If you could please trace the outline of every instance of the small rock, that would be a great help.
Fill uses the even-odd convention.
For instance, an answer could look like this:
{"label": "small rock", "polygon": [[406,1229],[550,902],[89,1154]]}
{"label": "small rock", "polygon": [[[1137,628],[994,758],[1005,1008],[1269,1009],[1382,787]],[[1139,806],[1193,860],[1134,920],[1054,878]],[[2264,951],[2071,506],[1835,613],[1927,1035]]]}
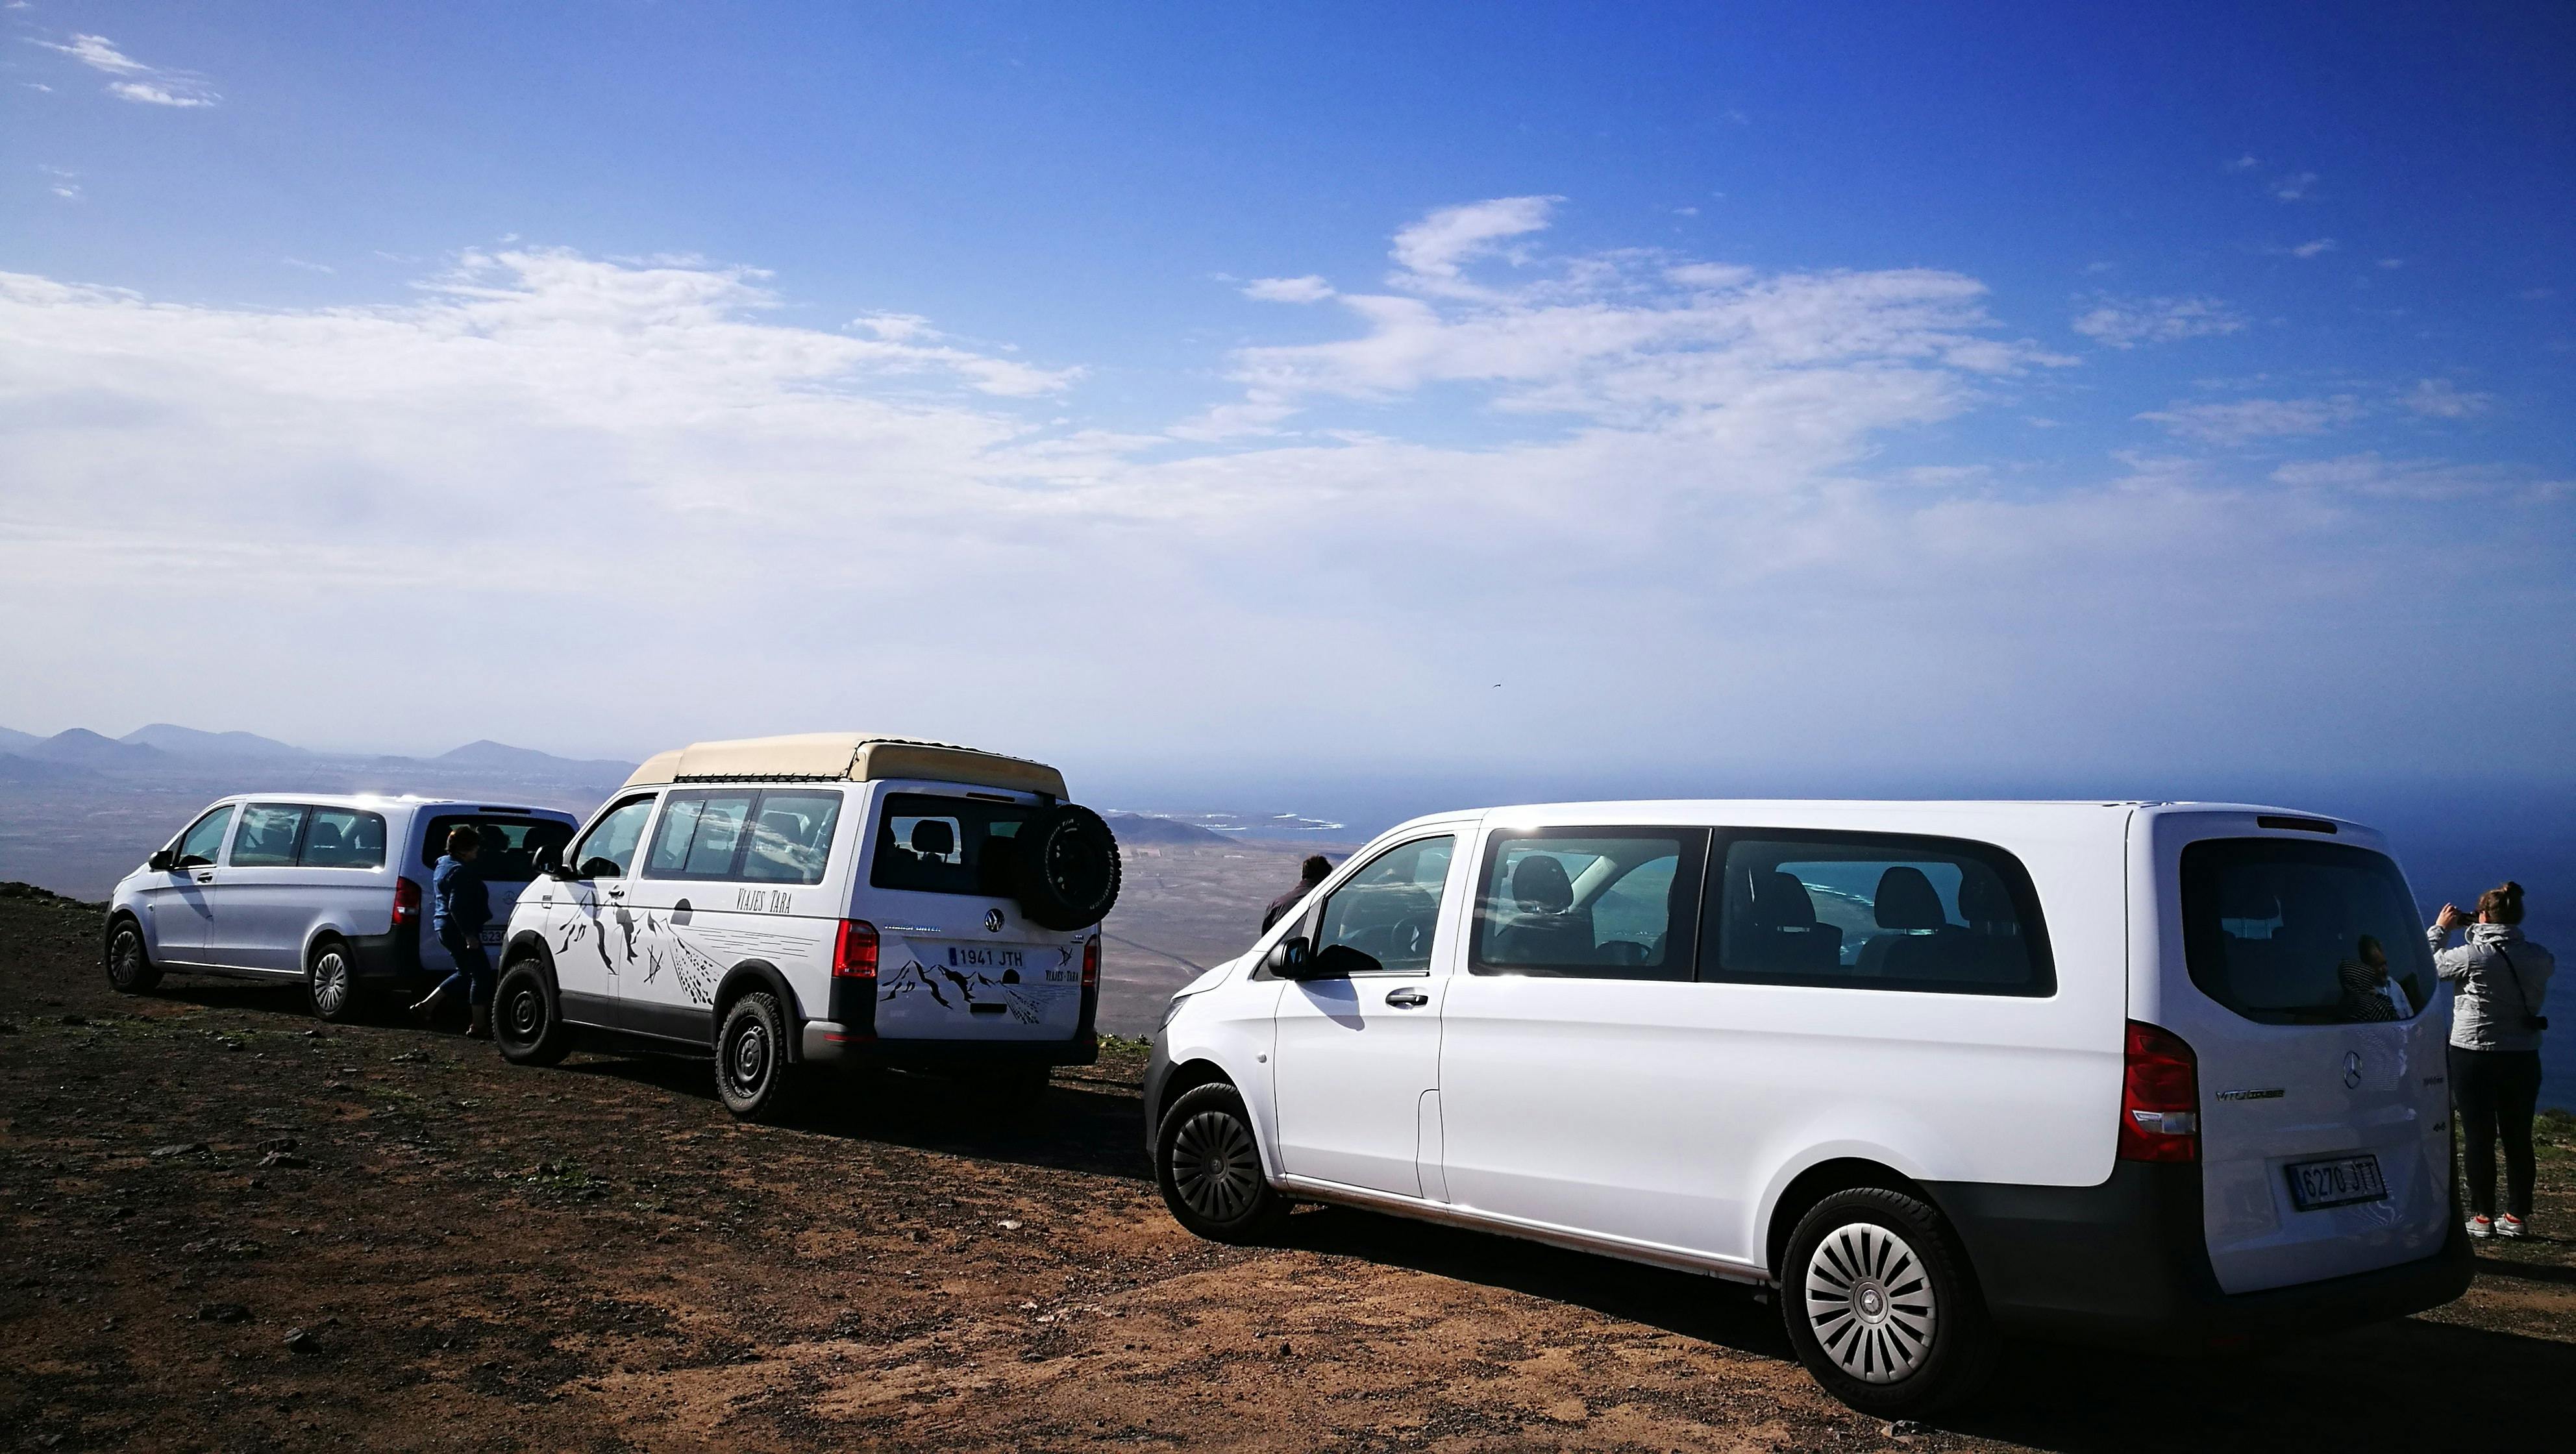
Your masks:
{"label": "small rock", "polygon": [[87,1026],[90,1022],[85,1016],[75,1013],[68,1013],[59,1017],[59,1024],[76,1027]]}
{"label": "small rock", "polygon": [[1919,1436],[1927,1432],[1926,1426],[1918,1421],[1912,1420],[1898,1420],[1886,1426],[1882,1432],[1885,1437],[1901,1439]]}
{"label": "small rock", "polygon": [[1015,1231],[1021,1229],[1023,1223],[1017,1220],[1004,1219],[998,1222],[999,1229],[1006,1231]]}
{"label": "small rock", "polygon": [[320,1038],[322,1033],[318,1028],[309,1028],[302,1032],[303,1038]]}
{"label": "small rock", "polygon": [[228,1303],[209,1303],[199,1307],[196,1315],[199,1321],[232,1324],[246,1322],[250,1316],[247,1308],[240,1304]]}
{"label": "small rock", "polygon": [[1293,1357],[1292,1345],[1284,1339],[1279,1348],[1279,1358],[1286,1359]]}
{"label": "small rock", "polygon": [[282,1342],[290,1351],[298,1353],[319,1352],[319,1339],[301,1327],[288,1330]]}
{"label": "small rock", "polygon": [[285,1150],[275,1150],[264,1155],[258,1164],[260,1168],[302,1169],[307,1168],[311,1165],[309,1160]]}
{"label": "small rock", "polygon": [[352,1066],[338,1067],[335,1073],[342,1076],[354,1076],[360,1074],[360,1068]]}
{"label": "small rock", "polygon": [[422,1061],[427,1058],[425,1052],[415,1050],[399,1053],[388,1057],[389,1063],[401,1063]]}
{"label": "small rock", "polygon": [[298,1149],[298,1141],[292,1137],[275,1137],[262,1142],[261,1149],[270,1152],[291,1152]]}
{"label": "small rock", "polygon": [[200,1141],[188,1143],[176,1143],[152,1149],[148,1154],[152,1159],[164,1159],[179,1156],[206,1152],[210,1150],[208,1143]]}

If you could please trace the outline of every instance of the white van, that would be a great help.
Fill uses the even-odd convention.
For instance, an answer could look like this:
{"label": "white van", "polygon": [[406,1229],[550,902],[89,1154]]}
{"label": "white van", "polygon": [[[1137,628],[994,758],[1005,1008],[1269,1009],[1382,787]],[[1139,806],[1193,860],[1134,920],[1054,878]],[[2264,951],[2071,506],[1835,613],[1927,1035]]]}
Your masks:
{"label": "white van", "polygon": [[[2189,1352],[2404,1315],[2457,1297],[2471,1268],[2453,1198],[2441,1018],[2418,908],[2379,834],[2352,822],[2258,807],[2167,804],[1699,801],[1523,806],[1409,822],[1355,855],[1245,955],[1189,983],[1165,1013],[1145,1083],[1149,1147],[1168,1206],[1194,1233],[1230,1241],[1262,1235],[1294,1199],[1344,1203],[1776,1287],[1790,1338],[1815,1377],[1852,1406],[1889,1416],[1962,1397],[1987,1370],[1997,1334],[2027,1333]],[[2369,938],[2386,954],[2389,985],[2348,989],[2341,968]]]}
{"label": "white van", "polygon": [[599,1047],[715,1054],[718,1090],[733,1113],[752,1119],[782,1113],[803,1067],[856,1064],[969,1067],[990,1082],[1025,1091],[1043,1086],[1049,1066],[1094,1061],[1099,933],[1121,882],[1116,841],[1097,813],[1070,803],[1056,768],[970,749],[851,732],[700,743],[647,760],[519,902],[509,922],[494,1019],[495,1041],[514,1063],[552,1064],[580,1041]]}
{"label": "white van", "polygon": [[117,887],[112,896],[105,937],[105,967],[112,987],[131,994],[150,990],[167,971],[304,981],[315,1015],[330,1022],[353,1020],[379,993],[413,993],[453,971],[451,957],[425,929],[425,885],[452,829],[471,826],[483,845],[477,865],[490,891],[496,922],[485,930],[487,945],[498,946],[500,920],[533,875],[537,856],[559,851],[575,825],[572,816],[551,809],[416,797],[244,794],[214,803]]}

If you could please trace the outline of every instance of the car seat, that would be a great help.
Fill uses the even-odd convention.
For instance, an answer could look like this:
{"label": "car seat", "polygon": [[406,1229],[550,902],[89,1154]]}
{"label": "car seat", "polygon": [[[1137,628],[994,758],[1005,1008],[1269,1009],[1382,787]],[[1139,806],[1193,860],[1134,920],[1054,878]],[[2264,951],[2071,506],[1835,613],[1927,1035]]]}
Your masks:
{"label": "car seat", "polygon": [[1863,944],[1856,967],[1858,974],[1868,977],[1927,978],[1939,953],[1925,937],[1952,926],[1928,876],[1920,868],[1899,863],[1883,871],[1873,899],[1873,920],[1881,931]]}
{"label": "car seat", "polygon": [[1587,914],[1573,911],[1573,886],[1561,860],[1549,854],[1533,853],[1519,860],[1509,878],[1514,911],[1493,936],[1488,952],[1492,963],[1515,965],[1565,965],[1590,963],[1596,943]]}
{"label": "car seat", "polygon": [[1833,974],[1840,965],[1842,930],[1819,922],[1812,896],[1804,883],[1789,871],[1755,869],[1746,877],[1747,911],[1727,957],[1731,968],[1755,974],[1804,976]]}

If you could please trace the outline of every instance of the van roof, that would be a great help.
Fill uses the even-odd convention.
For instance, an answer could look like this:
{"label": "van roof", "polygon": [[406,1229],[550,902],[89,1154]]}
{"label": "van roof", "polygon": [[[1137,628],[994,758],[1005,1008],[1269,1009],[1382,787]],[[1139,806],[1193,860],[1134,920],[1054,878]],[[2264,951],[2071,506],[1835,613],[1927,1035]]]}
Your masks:
{"label": "van roof", "polygon": [[2376,844],[2380,836],[2367,826],[2333,814],[2262,804],[2136,800],[2035,800],[1669,799],[1665,800],[1534,803],[1455,810],[1411,820],[1389,833],[1460,820],[1518,826],[1547,827],[1589,824],[1832,828],[1935,833],[2004,832],[2050,824],[2115,835],[2132,814],[2148,817],[2191,816],[2253,820],[2245,825],[2256,831],[2322,831]]}
{"label": "van roof", "polygon": [[698,743],[654,755],[636,769],[625,786],[722,781],[862,780],[896,778],[959,783],[1042,794],[1061,799],[1068,795],[1060,771],[1044,764],[955,745],[851,732],[802,734]]}
{"label": "van roof", "polygon": [[431,797],[415,794],[355,793],[323,793],[296,791],[233,793],[219,800],[217,804],[275,803],[284,805],[375,810],[409,808],[423,811],[454,810],[499,815],[520,815],[578,822],[576,816],[556,808],[500,802],[489,798],[463,798]]}

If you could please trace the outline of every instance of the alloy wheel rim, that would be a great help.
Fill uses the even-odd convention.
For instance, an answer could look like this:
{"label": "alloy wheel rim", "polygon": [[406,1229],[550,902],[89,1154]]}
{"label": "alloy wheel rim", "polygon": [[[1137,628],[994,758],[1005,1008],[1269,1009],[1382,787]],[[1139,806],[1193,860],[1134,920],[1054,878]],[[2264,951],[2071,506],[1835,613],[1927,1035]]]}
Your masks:
{"label": "alloy wheel rim", "polygon": [[139,937],[131,929],[117,935],[113,963],[115,980],[121,985],[130,985],[140,978],[143,957]]}
{"label": "alloy wheel rim", "polygon": [[1190,1118],[1177,1132],[1170,1153],[1175,1184],[1185,1204],[1198,1214],[1219,1222],[1236,1219],[1251,1207],[1260,1191],[1261,1179],[1257,1150],[1247,1127],[1236,1117],[1220,1111],[1204,1111]]}
{"label": "alloy wheel rim", "polygon": [[1876,1223],[1856,1222],[1835,1229],[1817,1245],[1806,1267],[1805,1284],[1809,1324],[1822,1349],[1844,1373],[1871,1384],[1891,1384],[1915,1372],[1929,1355],[1937,1333],[1939,1313],[1936,1295],[1922,1260],[1902,1236]]}
{"label": "alloy wheel rim", "polygon": [[317,1009],[324,1015],[337,1013],[345,1001],[348,988],[347,966],[338,952],[328,952],[318,958],[315,965],[313,994]]}

